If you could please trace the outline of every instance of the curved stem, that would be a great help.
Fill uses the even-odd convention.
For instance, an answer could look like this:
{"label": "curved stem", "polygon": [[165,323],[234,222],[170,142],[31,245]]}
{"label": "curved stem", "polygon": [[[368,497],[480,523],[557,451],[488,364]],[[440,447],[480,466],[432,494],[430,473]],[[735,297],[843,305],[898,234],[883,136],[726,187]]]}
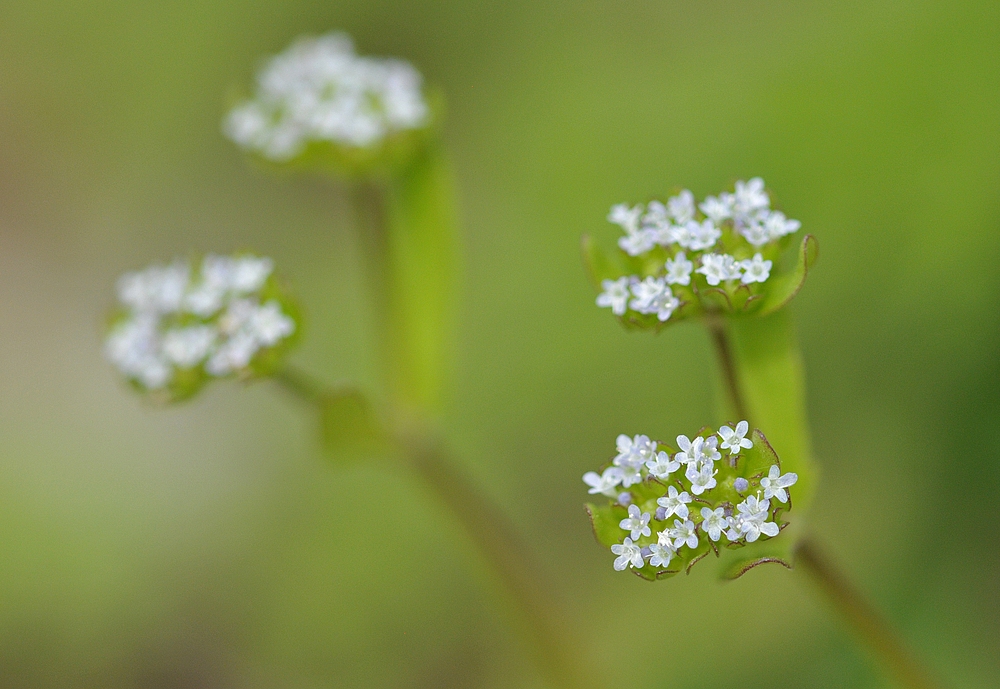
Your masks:
{"label": "curved stem", "polygon": [[[937,685],[930,679],[930,674],[914,659],[890,625],[823,553],[814,536],[804,534],[795,546],[794,567],[809,575],[844,619],[858,640],[873,653],[899,685],[911,689],[936,689]],[[738,377],[738,367],[723,319],[706,321],[722,371],[729,402],[740,417],[752,421]]]}
{"label": "curved stem", "polygon": [[[424,430],[393,428],[388,432],[405,466],[414,472],[449,510],[464,529],[499,580],[517,611],[518,622],[529,639],[528,650],[551,685],[569,689],[580,689],[599,685],[593,673],[587,671],[586,663],[574,649],[579,645],[573,642],[574,632],[566,623],[553,587],[548,582],[532,551],[519,536],[516,527],[507,517],[501,508],[455,465],[440,441]],[[274,376],[274,380],[295,397],[321,410],[325,401],[333,397],[337,391],[328,389],[309,375],[289,365]]]}
{"label": "curved stem", "polygon": [[796,544],[796,567],[810,576],[840,613],[858,637],[862,639],[873,654],[877,657],[900,686],[912,689],[937,689],[937,684],[909,652],[889,624],[824,554],[813,538],[805,536]]}

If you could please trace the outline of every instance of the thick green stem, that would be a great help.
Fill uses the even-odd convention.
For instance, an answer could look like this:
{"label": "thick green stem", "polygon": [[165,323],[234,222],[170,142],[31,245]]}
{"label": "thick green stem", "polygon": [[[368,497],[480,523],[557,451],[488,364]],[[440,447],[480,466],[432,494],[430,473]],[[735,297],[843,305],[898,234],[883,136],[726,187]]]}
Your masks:
{"label": "thick green stem", "polygon": [[[587,662],[576,650],[580,645],[572,640],[575,635],[561,610],[555,588],[550,584],[530,549],[519,536],[517,529],[501,509],[451,460],[440,441],[420,429],[390,430],[395,449],[405,465],[417,475],[446,507],[462,526],[502,585],[516,612],[517,624],[527,637],[527,649],[552,686],[568,689],[595,687],[599,684],[594,675],[586,670]],[[294,367],[288,367],[275,375],[274,380],[296,398],[322,411],[322,405],[338,393],[334,390],[328,390],[313,378]]]}
{"label": "thick green stem", "polygon": [[[740,411],[739,416],[765,429],[782,462],[782,468],[800,474],[796,489],[796,512],[809,505],[814,490],[816,470],[811,459],[804,395],[802,365],[790,318],[784,310],[763,318],[735,321],[728,326],[720,320],[706,322],[719,360],[729,409]],[[861,643],[868,648],[900,686],[910,689],[937,689],[927,671],[907,652],[903,643],[891,627],[823,553],[813,535],[801,534],[793,549],[795,569],[805,572],[815,582]]]}

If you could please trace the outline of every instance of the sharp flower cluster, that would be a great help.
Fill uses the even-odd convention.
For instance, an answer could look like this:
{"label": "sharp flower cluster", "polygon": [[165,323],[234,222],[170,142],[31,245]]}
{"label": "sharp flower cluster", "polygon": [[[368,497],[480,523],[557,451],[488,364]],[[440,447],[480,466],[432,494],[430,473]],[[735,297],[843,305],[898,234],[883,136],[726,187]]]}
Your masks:
{"label": "sharp flower cluster", "polygon": [[[620,204],[612,207],[607,220],[621,227],[625,234],[618,241],[618,247],[630,257],[642,259],[645,272],[601,281],[602,292],[595,301],[599,307],[608,308],[617,316],[625,316],[629,310],[642,316],[654,315],[661,324],[687,303],[698,301],[703,290],[716,287],[733,294],[741,285],[747,293],[743,300],[749,300],[770,277],[781,239],[797,231],[800,223],[771,208],[771,201],[761,178],[737,182],[734,191],[707,197],[698,205],[692,192],[685,190],[663,203],[654,200],[645,205]],[[649,265],[656,266],[649,275]]]}
{"label": "sharp flower cluster", "polygon": [[670,562],[678,558],[690,564],[698,558],[694,551],[700,556],[721,546],[738,547],[758,540],[778,536],[781,527],[780,512],[790,507],[789,489],[799,478],[793,473],[782,473],[773,451],[758,431],[751,441],[748,421],[741,421],[733,426],[723,426],[716,432],[705,431],[693,438],[682,435],[676,437],[676,449],[642,435],[620,435],[616,442],[617,453],[603,472],[588,472],[583,477],[590,494],[603,495],[611,499],[608,509],[623,516],[618,523],[621,542],[611,543],[615,570],[649,567],[668,573]]}

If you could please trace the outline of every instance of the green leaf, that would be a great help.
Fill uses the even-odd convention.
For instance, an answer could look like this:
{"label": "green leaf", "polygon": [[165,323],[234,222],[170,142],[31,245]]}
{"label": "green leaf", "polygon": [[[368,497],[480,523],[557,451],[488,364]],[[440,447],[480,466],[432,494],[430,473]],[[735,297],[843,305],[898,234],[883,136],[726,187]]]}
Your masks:
{"label": "green leaf", "polygon": [[376,414],[367,399],[358,389],[347,388],[323,393],[319,401],[322,444],[326,450],[339,454],[352,454],[378,451],[388,446],[388,439]]}
{"label": "green leaf", "polygon": [[581,251],[588,278],[594,287],[599,290],[603,280],[608,279],[615,280],[624,274],[617,261],[600,247],[589,235],[583,235],[581,243]]}
{"label": "green leaf", "polygon": [[797,253],[797,261],[794,269],[790,272],[773,276],[768,283],[766,293],[762,299],[756,301],[757,307],[755,314],[759,316],[766,316],[780,309],[789,303],[801,289],[812,266],[818,258],[818,243],[813,235],[805,235]]}
{"label": "green leaf", "polygon": [[607,548],[615,544],[621,543],[625,534],[619,525],[620,521],[627,516],[627,510],[620,506],[608,504],[599,505],[592,503],[586,503],[585,508],[590,519],[594,535],[598,542]]}
{"label": "green leaf", "polygon": [[729,319],[727,329],[732,347],[738,381],[748,408],[749,420],[754,427],[767,429],[769,444],[781,459],[782,472],[795,472],[799,478],[794,488],[796,512],[802,515],[809,509],[818,478],[818,470],[812,458],[806,406],[803,364],[789,311],[779,311],[766,317]]}
{"label": "green leaf", "polygon": [[749,476],[760,474],[766,474],[772,465],[779,464],[779,458],[765,436],[760,430],[755,429],[752,435],[753,447],[743,451],[742,455],[745,459],[744,472]]}
{"label": "green leaf", "polygon": [[792,568],[792,549],[796,541],[783,531],[778,537],[758,541],[737,549],[723,551],[721,557],[720,578],[732,580],[741,577],[751,569],[764,564],[778,564],[787,568]]}
{"label": "green leaf", "polygon": [[432,413],[439,409],[452,347],[454,300],[457,284],[458,255],[457,248],[458,223],[454,185],[451,168],[440,145],[428,145],[403,174],[394,178],[389,189],[388,238],[388,308],[387,333],[391,340],[388,363],[395,394],[402,402]]}

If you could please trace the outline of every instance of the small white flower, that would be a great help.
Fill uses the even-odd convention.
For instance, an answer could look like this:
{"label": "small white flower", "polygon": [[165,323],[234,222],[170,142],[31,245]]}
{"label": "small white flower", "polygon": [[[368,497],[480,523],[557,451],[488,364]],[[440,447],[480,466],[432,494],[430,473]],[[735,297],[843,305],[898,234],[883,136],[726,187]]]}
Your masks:
{"label": "small white flower", "polygon": [[800,221],[792,219],[787,219],[785,215],[780,211],[771,211],[764,222],[764,226],[769,236],[769,239],[776,239],[795,232],[801,227]]}
{"label": "small white flower", "polygon": [[670,562],[676,551],[671,543],[668,539],[664,539],[661,532],[659,542],[650,545],[649,547],[651,554],[649,561],[650,565],[656,567],[668,567]]}
{"label": "small white flower", "polygon": [[732,255],[724,254],[717,254],[711,253],[702,255],[702,267],[695,271],[704,275],[709,285],[714,286],[719,285],[722,281],[740,278],[740,266]]}
{"label": "small white flower", "polygon": [[721,230],[715,227],[711,220],[706,220],[700,223],[694,220],[689,221],[674,228],[674,240],[684,248],[695,251],[704,250],[713,247],[721,236]]}
{"label": "small white flower", "polygon": [[617,280],[603,280],[602,283],[603,292],[595,298],[597,307],[610,307],[615,315],[622,316],[626,311],[627,307],[627,303],[631,295],[629,288],[631,277],[622,277]]}
{"label": "small white flower", "polygon": [[168,330],[164,335],[162,347],[163,353],[167,360],[181,368],[191,368],[202,362],[208,354],[215,342],[217,335],[216,328],[209,326],[193,326],[184,328]]}
{"label": "small white flower", "polygon": [[751,244],[758,248],[768,243],[771,239],[768,229],[756,218],[751,218],[746,220],[739,230],[741,235]]}
{"label": "small white flower", "polygon": [[273,270],[273,260],[266,257],[261,258],[250,256],[234,259],[230,268],[228,279],[230,289],[240,295],[246,295],[260,290]]}
{"label": "small white flower", "polygon": [[690,278],[693,268],[693,263],[687,259],[684,252],[678,252],[673,259],[668,259],[665,264],[666,272],[665,279],[668,284],[673,284],[690,285]]}
{"label": "small white flower", "polygon": [[691,492],[695,495],[700,495],[706,491],[710,490],[716,486],[717,482],[714,477],[717,472],[713,468],[711,464],[702,464],[699,468],[689,464],[684,476],[690,481],[692,485]]}
{"label": "small white flower", "polygon": [[699,539],[694,524],[689,520],[682,521],[674,519],[674,527],[666,530],[667,538],[672,541],[675,550],[686,544],[690,548],[697,548]]}
{"label": "small white flower", "polygon": [[770,505],[768,500],[761,500],[756,496],[752,495],[736,506],[739,513],[737,520],[740,531],[746,538],[747,542],[754,542],[760,537],[761,533],[771,537],[777,536],[780,530],[777,524],[773,522],[766,522]]}
{"label": "small white flower", "polygon": [[618,555],[614,562],[614,570],[621,571],[630,566],[634,568],[641,568],[645,565],[641,552],[641,548],[633,543],[632,538],[626,537],[622,544],[615,544],[611,546],[611,550],[614,555]]}
{"label": "small white flower", "polygon": [[772,264],[772,260],[763,260],[761,253],[756,253],[753,258],[742,261],[740,265],[744,271],[741,277],[741,281],[745,284],[749,284],[755,282],[763,283],[768,279]]}
{"label": "small white flower", "polygon": [[616,448],[618,453],[612,463],[618,467],[627,466],[640,467],[656,455],[656,444],[645,435],[639,434],[631,438],[623,433],[616,438]]}
{"label": "small white flower", "polygon": [[642,481],[642,465],[637,466],[631,465],[624,465],[619,468],[621,472],[622,480],[622,486],[627,488]]}
{"label": "small white flower", "polygon": [[642,536],[651,536],[651,531],[648,525],[651,517],[649,513],[643,513],[636,505],[632,504],[628,508],[629,517],[620,521],[620,528],[630,532],[631,539],[635,540]]}
{"label": "small white flower", "polygon": [[621,249],[631,256],[638,256],[652,249],[656,244],[659,237],[657,231],[648,228],[644,228],[635,233],[619,238],[618,244]]}
{"label": "small white flower", "polygon": [[693,498],[685,491],[679,493],[674,486],[669,486],[667,495],[657,499],[657,505],[665,509],[664,520],[674,515],[683,519],[688,519],[689,511],[687,504],[691,502]]}
{"label": "small white flower", "polygon": [[676,224],[682,225],[693,219],[695,214],[695,201],[693,193],[688,190],[683,190],[679,195],[669,198],[667,204],[667,212],[674,220]]}
{"label": "small white flower", "polygon": [[761,488],[764,488],[764,499],[768,500],[775,497],[780,503],[787,503],[788,499],[788,494],[786,489],[796,483],[798,478],[797,474],[793,473],[788,473],[784,475],[780,475],[780,468],[776,465],[772,465],[769,470],[768,476],[762,477],[760,481]]}
{"label": "small white flower", "polygon": [[707,196],[699,207],[708,219],[717,225],[732,217],[733,211],[733,197],[729,194],[722,194],[718,197]]}
{"label": "small white flower", "polygon": [[267,347],[273,346],[290,335],[295,331],[295,322],[281,311],[280,305],[276,300],[272,300],[259,307],[251,313],[247,326],[250,332],[260,345]]}
{"label": "small white flower", "polygon": [[179,309],[189,280],[190,269],[186,262],[178,261],[169,266],[153,265],[141,271],[126,273],[118,280],[117,287],[119,301],[134,312],[172,313]]}
{"label": "small white flower", "polygon": [[209,359],[204,368],[212,375],[221,377],[238,370],[246,368],[260,347],[258,343],[252,335],[243,331],[239,331],[222,344]]}
{"label": "small white flower", "polygon": [[173,371],[160,352],[161,345],[158,330],[158,318],[155,314],[141,313],[116,326],[108,336],[105,345],[105,357],[124,375],[138,381],[146,388],[152,390],[163,388],[172,379]]}
{"label": "small white flower", "polygon": [[584,474],[583,480],[590,488],[588,494],[602,494],[608,497],[615,498],[617,495],[616,487],[622,482],[622,473],[620,469],[612,466],[605,469],[602,475],[592,471]]}
{"label": "small white flower", "polygon": [[727,524],[729,528],[724,532],[728,540],[732,542],[738,541],[742,536],[741,521],[736,517],[731,516],[727,518]]}
{"label": "small white flower", "polygon": [[618,239],[618,246],[632,257],[647,252],[655,246],[657,237],[655,230],[640,227],[640,220],[643,214],[643,207],[639,205],[631,207],[626,204],[619,204],[612,207],[607,217],[608,221],[618,225],[625,231],[625,236]]}
{"label": "small white flower", "polygon": [[746,182],[740,181],[736,182],[733,200],[734,209],[738,212],[744,214],[749,214],[769,208],[770,200],[765,190],[765,184],[763,178],[755,177]]}
{"label": "small white flower", "polygon": [[680,303],[664,280],[650,276],[641,282],[636,283],[632,285],[632,292],[635,298],[629,303],[630,308],[642,314],[655,314],[659,321],[663,322],[669,319],[674,310],[679,307]]}
{"label": "small white flower", "polygon": [[713,510],[707,507],[702,507],[701,514],[703,519],[701,527],[712,541],[719,541],[723,532],[728,526],[728,522],[722,507]]}
{"label": "small white flower", "polygon": [[694,451],[694,446],[691,440],[686,435],[679,435],[676,439],[678,447],[682,450],[675,455],[675,460],[682,464],[692,464],[697,462],[699,458],[698,453]]}
{"label": "small white flower", "polygon": [[707,438],[697,437],[692,441],[688,456],[692,458],[689,462],[689,467],[693,464],[706,464],[710,466],[716,461],[721,459],[721,454],[717,451],[718,440],[714,435]]}
{"label": "small white flower", "polygon": [[727,426],[721,427],[718,432],[718,436],[722,439],[721,448],[730,450],[731,455],[738,454],[742,448],[749,449],[753,447],[753,442],[745,437],[749,431],[749,425],[747,421],[743,420],[736,424],[735,430]]}
{"label": "small white flower", "polygon": [[680,466],[679,462],[671,460],[668,452],[660,451],[653,459],[646,462],[645,465],[651,475],[659,479],[666,479],[672,472],[677,470]]}
{"label": "small white flower", "polygon": [[640,220],[643,214],[643,209],[642,205],[630,206],[627,204],[617,204],[611,208],[607,218],[608,221],[621,227],[627,235],[632,235],[638,233],[640,228]]}
{"label": "small white flower", "polygon": [[659,201],[653,200],[648,203],[645,214],[641,218],[643,224],[647,226],[651,226],[658,229],[670,225],[670,219],[666,206]]}

